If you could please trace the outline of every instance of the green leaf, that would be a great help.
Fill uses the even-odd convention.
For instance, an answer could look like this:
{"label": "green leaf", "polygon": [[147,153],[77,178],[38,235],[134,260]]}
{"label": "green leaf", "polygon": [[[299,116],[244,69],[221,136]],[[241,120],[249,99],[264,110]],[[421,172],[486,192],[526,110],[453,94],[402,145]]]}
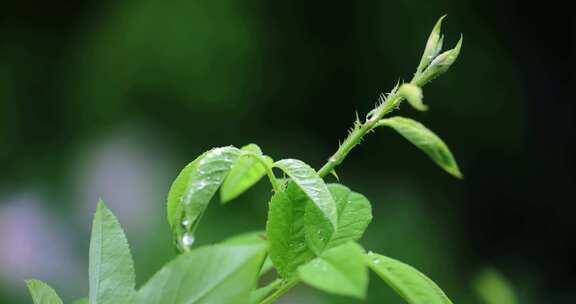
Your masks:
{"label": "green leaf", "polygon": [[461,50],[463,39],[462,35],[454,48],[446,51],[435,57],[430,64],[422,74],[415,78],[412,82],[416,85],[421,87],[435,78],[446,72],[456,60],[459,56]]}
{"label": "green leaf", "polygon": [[80,298],[82,299],[78,299],[73,302],[73,304],[87,304],[89,303],[88,298]]}
{"label": "green leaf", "polygon": [[485,304],[515,304],[519,303],[514,291],[512,284],[499,272],[491,267],[484,270],[474,279],[473,286],[476,292]]}
{"label": "green leaf", "polygon": [[62,301],[53,288],[52,288],[47,284],[39,280],[27,280],[26,283],[33,300],[33,304],[62,304]]}
{"label": "green leaf", "polygon": [[226,239],[221,243],[239,245],[258,244],[262,244],[266,245],[268,242],[265,235],[265,231],[251,231],[249,232],[241,233]]}
{"label": "green leaf", "polygon": [[298,266],[307,262],[312,259],[314,255],[307,246],[305,239],[304,228],[304,212],[308,198],[304,192],[293,183],[289,183],[287,187],[284,191],[275,193],[270,202],[266,231],[268,239],[270,243],[270,257],[279,274],[284,277],[289,277],[294,275]]}
{"label": "green leaf", "polygon": [[[222,203],[225,203],[232,200],[244,192],[251,187],[263,177],[266,173],[266,169],[263,164],[253,157],[241,157],[233,166],[223,183],[220,190],[220,196]],[[262,160],[267,163],[268,167],[272,167],[274,162],[270,157],[262,155],[261,149],[255,144],[250,144],[245,146],[240,149],[244,152],[249,152],[261,157]]]}
{"label": "green leaf", "polygon": [[380,120],[378,126],[387,126],[392,128],[402,135],[405,138],[424,152],[437,164],[447,172],[455,177],[462,178],[462,175],[454,158],[451,152],[445,143],[434,133],[418,122],[411,119],[398,116]]}
{"label": "green leaf", "polygon": [[305,220],[306,240],[310,248],[318,255],[327,248],[331,248],[352,241],[360,239],[372,219],[372,212],[370,203],[366,197],[361,194],[352,191],[348,188],[340,184],[328,184],[327,186],[337,206],[338,218],[338,223],[336,233],[314,205],[308,204],[305,213]]}
{"label": "green leaf", "polygon": [[325,251],[321,256],[298,268],[298,273],[301,280],[306,283],[321,290],[331,293],[342,295],[355,297],[361,299],[365,299],[368,282],[368,270],[365,263],[364,256],[364,250],[357,244],[353,242],[349,242],[339,246]]}
{"label": "green leaf", "polygon": [[269,256],[267,256],[260,270],[260,275],[262,275],[266,273],[274,268],[274,266]]}
{"label": "green leaf", "polygon": [[446,295],[433,281],[411,266],[388,257],[370,252],[366,256],[368,266],[376,273],[409,304],[453,304]]}
{"label": "green leaf", "polygon": [[400,95],[404,97],[414,109],[421,111],[428,111],[428,106],[424,104],[422,100],[423,98],[422,89],[414,84],[406,83],[401,86],[398,91]]}
{"label": "green leaf", "polygon": [[169,304],[218,303],[224,304],[249,303],[252,290],[256,287],[259,270],[266,252],[266,246],[261,244],[239,245],[220,244],[218,245],[202,247],[180,255],[167,264],[148,281],[139,291],[137,297],[137,304]]}
{"label": "green leaf", "polygon": [[441,34],[441,28],[442,22],[446,15],[440,17],[436,23],[427,41],[425,49],[420,62],[417,70],[417,74],[420,74],[430,63],[438,54],[442,50],[443,38]]}
{"label": "green leaf", "polygon": [[322,178],[319,177],[315,170],[302,161],[294,159],[285,159],[276,162],[274,165],[284,171],[302,190],[324,215],[330,222],[335,230],[337,223],[337,214],[336,205]]}
{"label": "green leaf", "polygon": [[211,149],[200,156],[184,168],[173,183],[168,195],[168,201],[167,205],[168,217],[178,248],[186,252],[194,241],[193,234],[206,208],[233,165],[241,154],[240,150],[234,147],[229,146]]}
{"label": "green leaf", "polygon": [[[268,246],[269,243],[265,231],[253,231],[251,232],[242,233],[227,239],[222,242],[224,244],[244,245],[255,244],[262,244]],[[269,257],[266,258],[260,270],[260,275],[261,275],[273,269],[273,265]]]}
{"label": "green leaf", "polygon": [[107,208],[102,200],[99,200],[93,222],[91,236],[89,252],[89,298],[91,304],[133,303],[135,292],[135,277],[133,261],[130,252],[129,246],[125,235],[117,219],[111,211]]}
{"label": "green leaf", "polygon": [[276,280],[265,286],[257,289],[251,292],[251,298],[250,303],[253,304],[257,304],[267,297],[268,293],[269,294],[279,286],[283,283],[281,279],[276,279]]}

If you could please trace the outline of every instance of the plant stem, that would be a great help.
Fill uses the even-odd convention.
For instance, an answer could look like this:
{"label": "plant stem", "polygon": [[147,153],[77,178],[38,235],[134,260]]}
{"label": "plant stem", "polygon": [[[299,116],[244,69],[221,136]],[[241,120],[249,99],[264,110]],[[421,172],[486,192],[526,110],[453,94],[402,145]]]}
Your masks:
{"label": "plant stem", "polygon": [[322,178],[334,170],[337,166],[341,164],[351,150],[362,141],[362,138],[374,128],[376,124],[382,117],[390,112],[397,107],[404,98],[394,90],[374,111],[374,115],[373,115],[363,123],[357,124],[349,135],[344,141],[336,152],[335,152],[318,172],[318,173]]}
{"label": "plant stem", "polygon": [[260,302],[260,304],[271,304],[283,295],[293,287],[298,284],[299,281],[298,278],[294,278],[287,281],[279,288],[273,293],[269,296]]}
{"label": "plant stem", "polygon": [[[387,97],[383,99],[379,105],[373,110],[374,115],[366,119],[364,123],[356,123],[353,130],[344,141],[336,152],[331,156],[327,162],[318,172],[320,177],[324,177],[333,171],[337,166],[341,164],[351,150],[362,141],[362,138],[376,127],[379,120],[399,106],[399,105],[404,99],[404,97],[398,93],[397,86]],[[425,83],[421,75],[417,73],[412,79],[410,83],[422,88]]]}

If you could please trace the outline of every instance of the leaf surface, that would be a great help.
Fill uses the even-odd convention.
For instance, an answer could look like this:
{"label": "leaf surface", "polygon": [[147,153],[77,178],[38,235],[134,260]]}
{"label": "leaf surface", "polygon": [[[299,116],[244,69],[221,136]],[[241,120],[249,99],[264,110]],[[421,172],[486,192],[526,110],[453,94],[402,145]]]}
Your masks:
{"label": "leaf surface", "polygon": [[33,304],[62,304],[63,302],[57,294],[55,290],[47,284],[39,280],[27,280],[26,283],[33,300]]}
{"label": "leaf surface", "polygon": [[387,126],[392,128],[425,153],[438,165],[447,172],[455,177],[462,178],[462,175],[454,158],[451,152],[447,146],[437,135],[417,121],[407,118],[397,116],[392,118],[382,119],[379,123],[380,126]]}
{"label": "leaf surface", "polygon": [[89,302],[92,304],[133,303],[135,292],[135,278],[134,267],[128,243],[125,235],[117,219],[112,212],[105,205],[103,201],[99,201],[93,221],[89,253]]}
{"label": "leaf surface", "polygon": [[304,212],[308,198],[305,193],[294,184],[290,182],[284,191],[275,193],[270,202],[267,225],[266,230],[268,239],[270,243],[270,258],[280,275],[284,277],[289,277],[294,275],[298,266],[307,262],[312,259],[314,255],[307,245],[305,240],[304,223]]}
{"label": "leaf surface", "polygon": [[[244,245],[255,244],[260,244],[268,246],[269,244],[268,240],[267,240],[265,231],[253,231],[239,234],[231,237],[221,242],[225,244]],[[273,265],[269,257],[266,258],[260,270],[260,275],[261,275],[273,269]]]}
{"label": "leaf surface", "polygon": [[365,299],[368,282],[368,270],[364,258],[364,251],[360,246],[353,242],[348,243],[335,247],[324,252],[321,256],[298,268],[298,273],[301,280],[310,285],[326,292],[342,295],[355,297],[361,299]]}
{"label": "leaf surface", "polygon": [[312,204],[308,204],[305,214],[305,220],[306,240],[310,248],[318,255],[326,249],[335,247],[342,244],[360,239],[372,219],[372,212],[370,203],[366,197],[361,194],[352,191],[348,188],[340,184],[328,184],[327,186],[337,206],[338,218],[337,230],[334,232],[330,224],[326,221],[321,213]]}
{"label": "leaf surface", "polygon": [[453,304],[442,290],[429,278],[411,266],[404,263],[388,257],[374,253],[369,253],[366,255],[368,266],[376,273],[405,300],[410,304]]}
{"label": "leaf surface", "polygon": [[337,221],[337,212],[336,205],[327,187],[322,178],[318,176],[317,172],[305,163],[299,160],[293,159],[286,159],[275,162],[275,166],[279,168],[287,174],[301,189],[331,223],[334,229],[336,229]]}
{"label": "leaf surface", "polygon": [[265,237],[265,231],[249,231],[251,232],[246,232],[235,235],[225,239],[222,243],[228,244],[239,245],[262,244],[266,245],[268,243]]}
{"label": "leaf surface", "polygon": [[202,247],[180,255],[167,264],[148,281],[138,292],[137,304],[174,304],[213,303],[226,304],[249,303],[251,292],[255,288],[259,270],[266,252],[266,246],[261,244],[239,245],[220,244],[218,245]]}
{"label": "leaf surface", "polygon": [[174,181],[169,192],[167,205],[168,219],[171,226],[176,242],[181,250],[188,250],[194,241],[193,234],[204,212],[212,198],[231,169],[233,165],[239,158],[241,151],[234,147],[229,146],[212,149],[206,152],[185,167]]}
{"label": "leaf surface", "polygon": [[[244,156],[239,158],[230,171],[223,183],[220,190],[220,195],[222,203],[225,203],[230,201],[237,197],[258,182],[266,173],[266,169],[263,164],[253,157],[248,157]],[[272,167],[274,163],[270,157],[263,155],[261,150],[256,144],[250,144],[240,148],[244,152],[253,153],[261,158],[266,163],[268,167]]]}

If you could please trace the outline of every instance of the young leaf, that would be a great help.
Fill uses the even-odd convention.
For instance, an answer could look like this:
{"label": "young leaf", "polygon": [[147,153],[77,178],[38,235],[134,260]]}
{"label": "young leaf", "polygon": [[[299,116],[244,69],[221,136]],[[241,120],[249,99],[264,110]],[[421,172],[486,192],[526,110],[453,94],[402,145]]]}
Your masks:
{"label": "young leaf", "polygon": [[419,111],[428,111],[428,106],[423,103],[422,99],[423,97],[421,88],[415,85],[408,83],[402,85],[399,89],[399,94],[403,96],[409,103],[413,108]]}
{"label": "young leaf", "polygon": [[137,304],[146,304],[215,303],[224,304],[249,303],[251,294],[256,285],[259,269],[266,252],[266,246],[261,244],[241,245],[234,245],[223,244],[211,246],[202,247],[180,255],[166,265],[158,272],[138,291]]}
{"label": "young leaf", "polygon": [[[241,157],[232,167],[228,175],[221,186],[220,192],[220,196],[222,203],[225,203],[232,200],[244,192],[251,187],[263,177],[266,173],[266,169],[262,163],[252,157]],[[267,163],[268,167],[272,167],[274,162],[270,157],[262,155],[261,149],[256,144],[250,144],[240,148],[244,152],[254,153],[259,156]]]}
{"label": "young leaf", "polygon": [[463,36],[461,36],[456,46],[452,49],[444,52],[434,58],[430,64],[422,74],[414,78],[413,83],[418,86],[421,87],[432,80],[439,76],[447,71],[456,60],[460,53],[463,40]]}
{"label": "young leaf", "polygon": [[89,252],[89,303],[94,304],[133,303],[135,292],[135,280],[134,267],[128,243],[124,233],[117,219],[109,209],[105,205],[101,199],[97,206],[93,222],[92,229]]}
{"label": "young leaf", "polygon": [[298,268],[298,273],[301,280],[306,283],[321,290],[331,293],[355,297],[361,299],[365,299],[368,282],[368,271],[364,259],[364,251],[358,244],[351,242],[347,243],[325,251],[321,256]]}
{"label": "young leaf", "polygon": [[309,203],[305,212],[305,222],[306,240],[310,248],[318,255],[326,249],[334,247],[352,241],[360,239],[372,219],[372,212],[370,203],[366,197],[361,194],[352,191],[348,188],[340,184],[328,184],[327,186],[337,206],[338,218],[338,223],[336,232],[333,231],[331,226],[325,219],[315,206]]}
{"label": "young leaf", "polygon": [[438,54],[441,50],[442,46],[443,38],[441,34],[441,28],[442,22],[446,15],[440,17],[433,29],[427,41],[426,46],[416,73],[421,73]]}
{"label": "young leaf", "polygon": [[62,304],[62,301],[53,288],[52,288],[47,284],[39,280],[27,280],[26,283],[33,300],[33,304]]}
{"label": "young leaf", "polygon": [[292,159],[285,159],[276,162],[274,165],[284,171],[302,190],[331,223],[334,229],[336,229],[337,221],[337,212],[335,203],[322,178],[319,177],[315,170],[300,160]]}
{"label": "young leaf", "polygon": [[484,304],[515,304],[519,303],[513,287],[511,283],[499,272],[495,269],[491,268],[487,268],[477,275],[473,282],[474,289],[478,295],[483,301]]}
{"label": "young leaf", "polygon": [[392,128],[402,135],[405,138],[424,152],[437,164],[447,172],[455,177],[462,178],[462,175],[452,154],[446,144],[434,133],[418,122],[411,119],[398,116],[380,120],[378,126],[387,126]]}
{"label": "young leaf", "polygon": [[80,298],[82,299],[78,299],[73,302],[73,304],[87,304],[89,303],[88,298]]}
{"label": "young leaf", "polygon": [[168,219],[173,231],[176,242],[181,250],[187,251],[193,242],[193,233],[197,226],[199,221],[210,201],[241,153],[239,149],[231,146],[227,147],[215,148],[206,152],[184,168],[173,183],[168,195]]}
{"label": "young leaf", "polygon": [[409,304],[453,304],[446,295],[433,281],[411,266],[388,257],[373,253],[367,253],[366,258],[369,267],[376,273]]}
{"label": "young leaf", "polygon": [[289,183],[286,189],[282,192],[275,193],[270,202],[266,231],[268,239],[270,243],[270,258],[279,273],[282,277],[289,277],[294,274],[298,266],[307,262],[312,259],[314,255],[307,246],[304,234],[304,212],[308,198],[295,184]]}

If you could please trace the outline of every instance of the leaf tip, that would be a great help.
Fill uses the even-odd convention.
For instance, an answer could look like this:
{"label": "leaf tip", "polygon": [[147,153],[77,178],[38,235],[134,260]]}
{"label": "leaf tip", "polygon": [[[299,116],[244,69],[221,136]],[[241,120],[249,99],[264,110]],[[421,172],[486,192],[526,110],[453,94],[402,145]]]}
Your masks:
{"label": "leaf tip", "polygon": [[457,168],[451,173],[451,174],[457,178],[461,180],[465,179],[464,178],[464,176],[461,171]]}
{"label": "leaf tip", "polygon": [[453,160],[453,164],[450,166],[441,166],[447,173],[461,180],[465,179],[464,178],[464,176],[454,158]]}
{"label": "leaf tip", "polygon": [[97,203],[97,210],[100,209],[102,209],[107,208],[107,207],[103,199],[101,198],[103,197],[99,197]]}
{"label": "leaf tip", "polygon": [[453,53],[457,56],[459,55],[463,42],[463,35],[461,32],[460,37],[456,45],[453,49]]}
{"label": "leaf tip", "polygon": [[220,191],[220,202],[222,205],[226,204],[232,200],[236,197],[229,195],[229,193],[221,190],[224,188],[221,188]]}
{"label": "leaf tip", "polygon": [[434,32],[439,33],[440,33],[442,24],[444,19],[447,17],[447,14],[444,14],[438,19],[433,29]]}

